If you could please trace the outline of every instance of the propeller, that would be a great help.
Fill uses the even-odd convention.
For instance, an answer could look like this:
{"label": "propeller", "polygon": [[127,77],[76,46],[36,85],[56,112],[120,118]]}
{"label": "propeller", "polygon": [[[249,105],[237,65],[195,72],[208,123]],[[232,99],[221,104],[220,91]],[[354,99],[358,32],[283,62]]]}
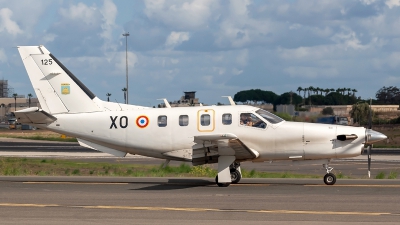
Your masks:
{"label": "propeller", "polygon": [[[370,179],[371,158],[372,146],[372,145],[373,144],[369,143],[367,148],[368,160],[368,175]],[[372,128],[372,112],[371,108],[372,102],[372,98],[370,99],[369,110],[369,115],[368,128],[370,132]],[[369,133],[367,136],[367,140],[369,141],[371,135]]]}

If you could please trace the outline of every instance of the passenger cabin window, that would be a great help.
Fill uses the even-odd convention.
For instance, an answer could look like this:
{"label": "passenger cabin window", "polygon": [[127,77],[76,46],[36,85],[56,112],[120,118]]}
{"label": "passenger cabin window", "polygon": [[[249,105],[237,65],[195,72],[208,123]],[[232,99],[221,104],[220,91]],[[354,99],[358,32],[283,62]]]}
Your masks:
{"label": "passenger cabin window", "polygon": [[230,125],[232,122],[232,115],[230,114],[223,114],[222,117],[222,124],[225,125]]}
{"label": "passenger cabin window", "polygon": [[182,126],[188,126],[189,121],[188,120],[188,115],[180,115],[179,118],[179,125]]}
{"label": "passenger cabin window", "polygon": [[267,127],[267,124],[262,120],[255,115],[256,114],[250,113],[241,113],[240,116],[240,125],[244,126],[253,127],[264,129]]}
{"label": "passenger cabin window", "polygon": [[167,116],[163,115],[161,116],[159,116],[158,119],[158,126],[161,127],[166,127],[167,125]]}
{"label": "passenger cabin window", "polygon": [[205,114],[201,115],[201,125],[204,126],[209,126],[210,124],[210,115],[208,114]]}

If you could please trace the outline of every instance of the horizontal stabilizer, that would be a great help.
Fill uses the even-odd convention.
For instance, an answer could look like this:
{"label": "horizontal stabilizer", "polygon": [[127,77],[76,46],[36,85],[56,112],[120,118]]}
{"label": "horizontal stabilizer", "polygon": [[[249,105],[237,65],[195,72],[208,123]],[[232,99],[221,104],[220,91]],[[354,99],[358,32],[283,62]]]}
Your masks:
{"label": "horizontal stabilizer", "polygon": [[125,152],[120,151],[110,148],[97,144],[78,138],[78,141],[81,146],[96,150],[107,153],[111,154],[117,157],[125,157],[127,153]]}
{"label": "horizontal stabilizer", "polygon": [[51,115],[45,111],[36,107],[33,107],[29,108],[17,111],[14,112],[16,118],[19,123],[38,124],[48,124],[53,122],[57,120],[57,118]]}

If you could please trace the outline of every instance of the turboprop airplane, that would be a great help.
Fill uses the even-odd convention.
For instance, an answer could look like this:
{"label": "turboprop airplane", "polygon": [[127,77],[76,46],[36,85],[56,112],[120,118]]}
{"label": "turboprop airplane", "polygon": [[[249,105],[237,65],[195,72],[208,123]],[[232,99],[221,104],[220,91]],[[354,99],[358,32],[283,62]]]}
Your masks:
{"label": "turboprop airplane", "polygon": [[231,106],[208,106],[172,108],[167,103],[165,108],[153,108],[102,101],[94,94],[53,55],[43,46],[20,46],[18,49],[41,107],[33,107],[17,111],[15,115],[19,122],[31,124],[35,126],[71,136],[76,137],[82,146],[123,157],[128,153],[164,159],[191,162],[194,166],[218,163],[218,174],[215,180],[218,186],[225,187],[232,183],[238,183],[241,177],[240,163],[246,161],[259,162],[285,160],[310,163],[321,163],[326,170],[324,181],[327,185],[332,185],[337,181],[329,164],[331,159],[353,157],[361,154],[365,146],[387,138],[386,136],[371,129],[329,124],[319,124],[285,121],[277,116],[260,108],[244,105],[236,105],[230,97]]}

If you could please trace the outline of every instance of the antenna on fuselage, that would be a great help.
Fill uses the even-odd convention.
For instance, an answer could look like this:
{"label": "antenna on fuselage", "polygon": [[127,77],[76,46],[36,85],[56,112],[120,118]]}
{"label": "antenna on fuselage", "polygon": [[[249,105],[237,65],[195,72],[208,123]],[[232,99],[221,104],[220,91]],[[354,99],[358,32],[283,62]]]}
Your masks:
{"label": "antenna on fuselage", "polygon": [[221,96],[223,97],[227,97],[231,105],[236,105],[231,96]]}
{"label": "antenna on fuselage", "polygon": [[123,110],[121,106],[117,100],[118,99],[115,99],[116,103],[117,103],[121,110],[122,112]]}
{"label": "antenna on fuselage", "polygon": [[163,100],[166,107],[167,108],[171,108],[170,104],[169,103],[166,98],[161,98],[163,99],[156,99],[159,100]]}

